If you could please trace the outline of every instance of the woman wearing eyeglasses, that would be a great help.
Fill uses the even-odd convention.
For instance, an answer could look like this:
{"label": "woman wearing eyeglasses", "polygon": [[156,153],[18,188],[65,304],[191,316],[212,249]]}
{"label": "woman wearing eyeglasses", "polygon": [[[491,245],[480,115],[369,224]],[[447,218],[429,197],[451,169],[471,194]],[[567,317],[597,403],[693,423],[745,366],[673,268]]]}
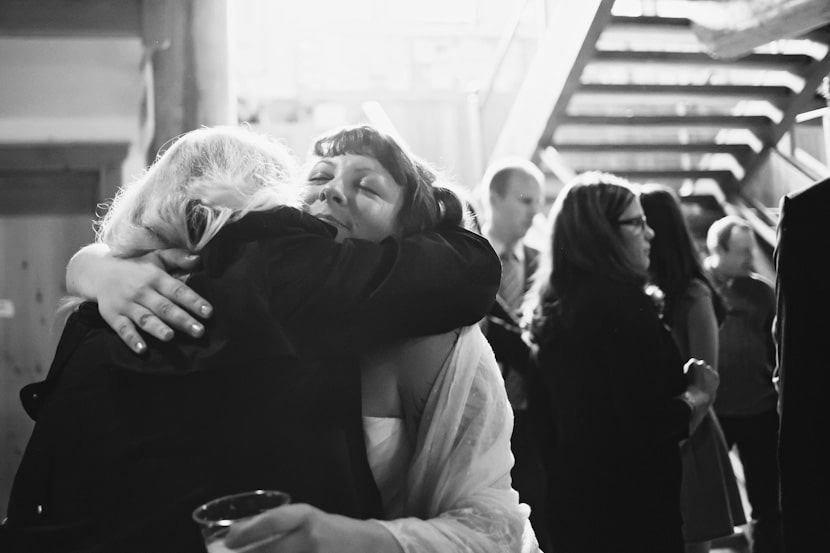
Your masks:
{"label": "woman wearing eyeglasses", "polygon": [[610,174],[590,173],[580,176],[560,193],[551,212],[551,235],[536,281],[536,307],[531,331],[536,347],[531,408],[550,477],[548,500],[549,523],[555,551],[600,553],[632,550],[666,553],[683,551],[680,505],[681,464],[679,445],[708,410],[719,382],[716,373],[703,361],[688,360],[684,376],[684,362],[660,317],[658,305],[644,291],[648,273],[650,244],[655,232],[649,227],[637,195],[626,182]]}

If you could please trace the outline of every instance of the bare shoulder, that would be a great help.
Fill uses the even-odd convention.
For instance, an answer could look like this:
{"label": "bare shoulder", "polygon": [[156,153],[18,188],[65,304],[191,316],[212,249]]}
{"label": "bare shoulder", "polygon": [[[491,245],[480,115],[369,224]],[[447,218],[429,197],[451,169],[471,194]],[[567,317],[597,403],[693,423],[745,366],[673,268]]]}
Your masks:
{"label": "bare shoulder", "polygon": [[452,354],[459,335],[459,330],[447,333],[409,340],[399,345],[397,353],[397,392],[406,429],[412,440],[418,433],[422,417],[429,397],[447,361]]}
{"label": "bare shoulder", "polygon": [[384,417],[410,417],[414,414],[419,414],[445,362],[451,354],[459,334],[458,330],[447,333],[411,339],[384,346],[362,357],[361,364],[364,415]]}
{"label": "bare shoulder", "polygon": [[450,355],[459,337],[459,329],[447,333],[411,339],[401,343],[398,347],[398,362],[399,388],[411,392],[426,389],[427,393]]}

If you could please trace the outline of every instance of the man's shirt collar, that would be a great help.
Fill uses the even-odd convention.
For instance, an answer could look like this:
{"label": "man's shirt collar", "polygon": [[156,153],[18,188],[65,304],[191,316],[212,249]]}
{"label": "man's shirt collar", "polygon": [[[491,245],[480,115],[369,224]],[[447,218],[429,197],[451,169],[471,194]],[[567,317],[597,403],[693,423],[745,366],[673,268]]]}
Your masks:
{"label": "man's shirt collar", "polygon": [[506,244],[486,232],[485,236],[501,259],[506,254],[511,252],[520,263],[524,263],[525,259],[525,254],[524,245],[522,239],[516,242],[508,253],[508,248]]}

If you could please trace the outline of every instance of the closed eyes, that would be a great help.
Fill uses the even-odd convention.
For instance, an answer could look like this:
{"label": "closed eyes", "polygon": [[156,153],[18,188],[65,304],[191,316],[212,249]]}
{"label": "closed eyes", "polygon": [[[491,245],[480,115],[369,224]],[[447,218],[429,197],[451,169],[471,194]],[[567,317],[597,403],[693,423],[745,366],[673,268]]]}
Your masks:
{"label": "closed eyes", "polygon": [[315,184],[321,184],[332,180],[332,176],[325,174],[314,174],[308,177],[308,182]]}

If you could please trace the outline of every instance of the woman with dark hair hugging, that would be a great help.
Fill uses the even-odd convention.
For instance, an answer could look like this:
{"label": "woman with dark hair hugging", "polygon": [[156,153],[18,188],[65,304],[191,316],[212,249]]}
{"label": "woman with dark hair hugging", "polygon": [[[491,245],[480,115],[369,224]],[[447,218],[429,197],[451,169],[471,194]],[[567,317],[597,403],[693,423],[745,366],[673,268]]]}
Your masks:
{"label": "woman with dark hair hugging", "polygon": [[[511,416],[492,354],[474,323],[486,313],[498,286],[498,260],[484,240],[462,228],[458,199],[432,186],[436,176],[388,137],[367,126],[325,135],[315,146],[318,158],[303,192],[310,214],[286,206],[285,192],[294,184],[285,150],[272,142],[266,148],[281,158],[258,158],[248,143],[265,139],[238,129],[206,129],[187,134],[167,151],[147,174],[169,169],[169,179],[150,187],[145,181],[124,190],[103,223],[102,246],[81,252],[69,266],[70,289],[100,300],[100,311],[140,356],[131,353],[100,318],[94,304],[83,304],[70,321],[91,320],[75,351],[60,365],[61,348],[39,397],[36,428],[19,472],[10,509],[10,524],[24,533],[40,526],[71,526],[87,549],[197,551],[203,546],[188,513],[205,499],[261,487],[287,491],[294,503],[266,513],[230,533],[226,545],[239,548],[267,536],[280,535],[258,550],[291,551],[528,551],[536,544],[523,506],[509,484]],[[184,286],[128,256],[173,247],[201,254]],[[213,315],[202,328],[163,296],[167,294],[188,307],[212,303]],[[173,336],[153,311],[169,320],[186,321],[192,336]],[[260,202],[259,188],[282,190],[283,198]],[[178,183],[176,194],[160,194],[172,181]],[[176,153],[192,146],[197,150],[192,159]],[[136,321],[148,334],[136,334],[130,321]],[[121,242],[122,232],[142,240]],[[39,516],[31,510],[35,502],[44,504]],[[93,399],[106,410],[85,408]],[[85,419],[64,421],[78,410]],[[36,485],[48,487],[36,500]]]}

